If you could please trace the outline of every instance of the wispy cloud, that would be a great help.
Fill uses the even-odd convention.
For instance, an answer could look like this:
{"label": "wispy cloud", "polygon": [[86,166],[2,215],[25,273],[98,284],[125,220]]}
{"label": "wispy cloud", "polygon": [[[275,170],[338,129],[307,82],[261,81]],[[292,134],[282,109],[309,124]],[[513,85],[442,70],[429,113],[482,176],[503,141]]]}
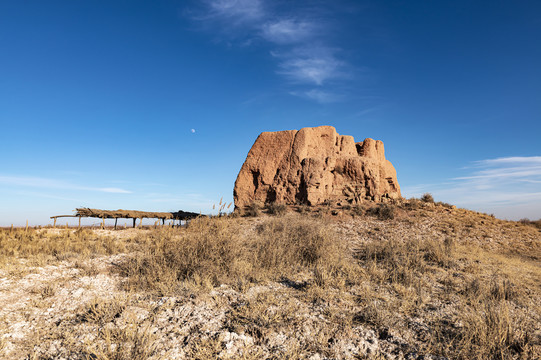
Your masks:
{"label": "wispy cloud", "polygon": [[208,6],[208,11],[206,19],[219,18],[224,18],[238,25],[260,19],[264,16],[263,4],[261,0],[207,0],[203,2]]}
{"label": "wispy cloud", "polygon": [[431,192],[436,198],[462,206],[471,207],[496,214],[503,217],[515,219],[523,217],[537,218],[541,217],[541,156],[532,156],[530,157],[506,157],[476,161],[470,166],[463,169],[469,171],[467,175],[450,179],[443,184],[435,184],[405,188],[409,196],[418,196],[425,192]]}
{"label": "wispy cloud", "polygon": [[109,193],[128,194],[133,192],[121,188],[113,187],[96,187],[82,186],[61,180],[37,177],[17,176],[10,176],[0,175],[0,184],[24,187],[44,188],[55,189],[75,190],[90,191]]}
{"label": "wispy cloud", "polygon": [[455,178],[457,180],[475,180],[479,182],[490,182],[497,183],[509,181],[530,181],[535,183],[541,180],[541,157],[535,156],[531,157],[508,157],[484,160],[475,162],[475,167],[480,168],[469,176]]}
{"label": "wispy cloud", "polygon": [[72,197],[60,196],[52,194],[48,192],[41,191],[37,191],[21,190],[23,191],[18,191],[14,192],[15,195],[20,196],[28,197],[33,199],[40,198],[59,200],[66,201],[75,202],[79,202],[83,200],[76,198]]}
{"label": "wispy cloud", "polygon": [[288,91],[290,94],[323,103],[335,102],[344,95],[337,95],[334,83],[347,79],[348,63],[338,56],[340,49],[329,44],[325,34],[330,33],[325,22],[310,17],[310,12],[304,12],[303,18],[281,13],[271,6],[272,2],[260,0],[205,0],[206,12],[204,16],[195,17],[196,19],[217,25],[224,36],[229,36],[233,33],[230,25],[233,24],[241,40],[240,45],[244,46],[265,43],[270,44],[275,48],[269,54],[278,61],[276,73],[287,79],[291,87],[308,86],[315,86],[319,89],[307,90],[295,89]]}
{"label": "wispy cloud", "polygon": [[506,164],[514,166],[518,164],[529,164],[535,166],[541,166],[541,156],[533,156],[529,157],[506,157],[477,161],[476,163],[482,166],[485,165],[497,165]]}
{"label": "wispy cloud", "polygon": [[326,103],[330,103],[339,102],[343,100],[342,96],[338,94],[321,90],[316,88],[317,89],[311,89],[307,91],[293,91],[289,94],[296,96],[305,98],[313,100],[323,104]]}
{"label": "wispy cloud", "polygon": [[261,31],[262,37],[271,42],[279,44],[295,44],[306,40],[315,36],[318,32],[318,27],[314,22],[289,18],[284,18],[273,22],[269,22],[263,25]]}
{"label": "wispy cloud", "polygon": [[81,188],[95,191],[99,191],[109,193],[117,193],[128,194],[133,192],[124,189],[111,187],[107,187],[109,188]]}
{"label": "wispy cloud", "polygon": [[302,48],[297,48],[292,51],[283,54],[275,52],[271,53],[274,56],[283,60],[279,64],[280,69],[277,73],[282,74],[292,81],[304,84],[311,84],[321,86],[327,81],[346,77],[342,70],[345,65],[343,61],[338,60],[331,49],[323,47],[304,47]]}

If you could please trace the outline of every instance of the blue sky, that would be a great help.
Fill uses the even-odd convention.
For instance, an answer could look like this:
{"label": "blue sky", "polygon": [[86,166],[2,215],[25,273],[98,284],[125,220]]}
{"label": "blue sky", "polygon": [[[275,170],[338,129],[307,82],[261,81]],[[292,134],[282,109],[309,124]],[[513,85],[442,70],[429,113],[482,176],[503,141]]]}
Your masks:
{"label": "blue sky", "polygon": [[210,211],[221,198],[231,202],[234,180],[258,133],[332,124],[340,134],[353,135],[358,142],[367,137],[384,140],[387,158],[395,165],[404,197],[411,197],[430,192],[439,200],[494,214],[502,218],[541,218],[541,3],[537,1],[331,1],[204,0],[200,1],[20,1],[0,1],[0,224],[48,224],[50,215],[69,214],[78,206],[117,209]]}

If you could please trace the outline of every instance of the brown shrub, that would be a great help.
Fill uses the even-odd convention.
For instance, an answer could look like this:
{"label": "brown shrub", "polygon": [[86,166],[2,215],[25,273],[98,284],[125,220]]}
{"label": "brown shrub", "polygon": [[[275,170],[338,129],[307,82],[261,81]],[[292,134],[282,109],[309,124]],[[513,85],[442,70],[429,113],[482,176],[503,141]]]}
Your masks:
{"label": "brown shrub", "polygon": [[243,216],[248,217],[257,217],[261,215],[261,209],[259,205],[259,204],[254,202],[254,203],[249,204],[243,212]]}
{"label": "brown shrub", "polygon": [[152,233],[144,243],[140,252],[121,265],[121,273],[126,276],[127,286],[152,290],[162,294],[173,293],[191,284],[199,287],[208,288],[222,284],[235,284],[261,281],[289,277],[300,271],[314,272],[317,267],[324,267],[333,274],[339,271],[347,274],[347,248],[320,222],[299,216],[287,216],[266,219],[257,227],[255,233],[249,236],[242,236],[238,223],[226,218],[202,218],[192,221],[186,231],[174,237],[168,231]]}
{"label": "brown shrub", "polygon": [[540,219],[536,221],[530,220],[528,218],[524,218],[518,221],[524,224],[533,226],[541,230],[541,219]]}
{"label": "brown shrub", "polygon": [[368,209],[366,213],[370,215],[375,216],[380,220],[389,220],[394,219],[395,215],[395,207],[396,206],[388,204],[382,203]]}
{"label": "brown shrub", "polygon": [[287,207],[285,204],[281,204],[274,202],[266,205],[266,209],[268,214],[275,215],[284,215],[287,211]]}

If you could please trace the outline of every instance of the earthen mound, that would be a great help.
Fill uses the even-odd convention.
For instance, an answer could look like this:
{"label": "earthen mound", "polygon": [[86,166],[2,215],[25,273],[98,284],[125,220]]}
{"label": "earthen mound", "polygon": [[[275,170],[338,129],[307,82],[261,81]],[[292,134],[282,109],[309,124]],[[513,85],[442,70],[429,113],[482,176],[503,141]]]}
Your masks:
{"label": "earthen mound", "polygon": [[355,143],[353,136],[340,136],[332,125],[319,127],[275,132],[264,132],[260,134],[249,152],[236,180],[234,190],[235,208],[244,208],[253,203],[265,204],[275,202],[289,205],[302,204],[314,206],[326,203],[338,205],[355,204],[365,201],[385,202],[400,199],[401,195],[395,169],[391,163],[385,159],[383,142],[368,138],[361,142]]}

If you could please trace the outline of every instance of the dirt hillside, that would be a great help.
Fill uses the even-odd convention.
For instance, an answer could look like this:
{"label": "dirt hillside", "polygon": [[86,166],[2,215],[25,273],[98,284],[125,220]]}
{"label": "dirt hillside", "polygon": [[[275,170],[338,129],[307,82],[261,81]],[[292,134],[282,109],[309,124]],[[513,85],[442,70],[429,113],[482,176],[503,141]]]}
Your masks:
{"label": "dirt hillside", "polygon": [[188,228],[151,228],[120,230],[30,229],[1,230],[0,240],[0,359],[329,359],[539,359],[541,355],[541,229],[532,222],[512,222],[442,204],[412,200],[400,205],[359,206],[338,210],[323,207],[314,212],[308,207],[253,209],[252,217],[227,217],[193,220]]}

